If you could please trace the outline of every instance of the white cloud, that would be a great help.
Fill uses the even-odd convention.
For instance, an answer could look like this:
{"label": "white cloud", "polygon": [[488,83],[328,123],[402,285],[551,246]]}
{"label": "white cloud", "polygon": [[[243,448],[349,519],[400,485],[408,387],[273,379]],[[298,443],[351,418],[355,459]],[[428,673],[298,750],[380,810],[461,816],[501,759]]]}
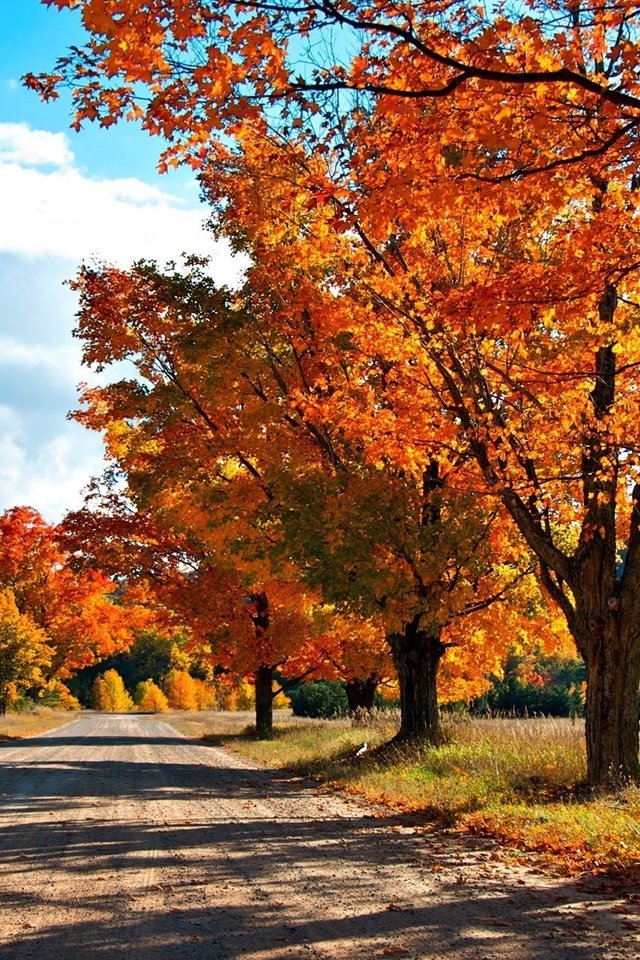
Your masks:
{"label": "white cloud", "polygon": [[127,267],[136,259],[178,260],[183,251],[211,257],[210,272],[218,282],[233,284],[240,276],[243,263],[232,258],[226,244],[214,242],[202,227],[205,208],[192,208],[159,187],[133,178],[91,178],[76,163],[65,134],[34,130],[22,124],[0,123],[0,402],[0,511],[17,504],[31,505],[52,521],[82,502],[81,492],[91,477],[103,470],[101,438],[66,420],[67,412],[78,404],[74,384],[93,378],[80,364],[80,345],[71,338],[77,299],[62,283],[63,278],[73,277],[80,262],[94,258]]}
{"label": "white cloud", "polygon": [[57,167],[65,167],[73,162],[74,156],[68,145],[68,139],[64,133],[52,133],[47,131],[35,130],[22,123],[0,123],[0,162],[16,163],[31,166],[51,165]]}
{"label": "white cloud", "polygon": [[22,432],[13,412],[0,406],[0,510],[19,505],[33,506],[50,522],[58,522],[68,510],[81,507],[83,500],[82,493],[91,475],[99,475],[104,467],[100,439],[72,423],[64,425],[61,432],[35,447]]}
{"label": "white cloud", "polygon": [[[21,124],[0,124],[0,252],[31,258],[62,258],[70,262],[70,274],[78,263],[96,258],[126,267],[136,259],[178,260],[183,252],[212,257],[211,273],[222,283],[234,283],[240,275],[242,263],[232,258],[227,245],[213,240],[203,227],[205,208],[185,209],[180,200],[152,185],[134,178],[91,178],[74,165],[64,135],[30,130]],[[47,155],[56,169],[40,169],[35,164],[43,161]],[[9,145],[3,152],[2,143]]]}
{"label": "white cloud", "polygon": [[0,332],[0,369],[5,366],[17,367],[32,373],[40,369],[41,374],[75,385],[87,372],[81,366],[79,344],[68,342],[56,345],[34,344],[22,343],[12,337],[4,337]]}

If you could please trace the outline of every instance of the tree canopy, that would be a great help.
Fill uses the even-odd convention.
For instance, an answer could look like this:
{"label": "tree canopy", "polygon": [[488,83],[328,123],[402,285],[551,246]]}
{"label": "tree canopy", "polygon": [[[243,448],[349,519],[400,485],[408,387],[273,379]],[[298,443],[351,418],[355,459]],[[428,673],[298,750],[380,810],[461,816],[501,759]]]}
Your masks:
{"label": "tree canopy", "polygon": [[[635,3],[539,2],[484,11],[469,2],[219,2],[164,0],[141,5],[122,0],[55,0],[57,7],[76,6],[88,33],[87,44],[69,52],[48,75],[26,79],[46,99],[67,83],[74,94],[75,123],[132,119],[167,142],[161,164],[189,163],[199,171],[218,231],[251,256],[249,307],[278,345],[270,371],[278,389],[263,401],[261,381],[248,376],[246,403],[261,411],[257,422],[243,421],[243,435],[210,429],[232,440],[242,483],[254,482],[255,503],[277,501],[260,468],[239,443],[289,456],[286,409],[298,425],[303,461],[315,465],[318,450],[336,473],[344,450],[366,468],[409,478],[416,488],[433,463],[453,494],[467,496],[513,524],[503,543],[509,556],[518,535],[536,558],[541,584],[562,615],[586,664],[588,777],[595,784],[639,775],[636,696],[640,679],[640,489],[637,414],[639,355],[637,274],[640,265],[637,162],[640,97]],[[287,344],[287,361],[282,367],[280,344]]]}

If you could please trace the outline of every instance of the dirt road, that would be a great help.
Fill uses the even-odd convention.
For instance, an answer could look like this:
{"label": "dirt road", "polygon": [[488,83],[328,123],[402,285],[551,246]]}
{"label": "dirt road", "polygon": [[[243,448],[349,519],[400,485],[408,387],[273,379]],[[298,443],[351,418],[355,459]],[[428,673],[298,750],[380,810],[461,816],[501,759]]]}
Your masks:
{"label": "dirt road", "polygon": [[228,960],[372,960],[388,956],[462,960],[621,960],[640,955],[640,921],[599,900],[562,879],[549,879],[501,861],[490,844],[456,836],[431,836],[384,809],[328,792],[311,783],[260,768],[235,755],[185,739],[167,725],[147,716],[85,716],[43,737],[0,747],[0,959],[5,960]]}

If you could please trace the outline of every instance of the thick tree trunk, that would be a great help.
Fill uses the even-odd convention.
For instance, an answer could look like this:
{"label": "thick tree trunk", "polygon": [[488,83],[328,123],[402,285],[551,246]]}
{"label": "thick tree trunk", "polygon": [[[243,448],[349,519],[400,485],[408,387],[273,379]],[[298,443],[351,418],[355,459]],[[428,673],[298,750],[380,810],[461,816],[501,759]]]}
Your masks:
{"label": "thick tree trunk", "polygon": [[640,781],[638,711],[638,695],[640,677],[640,488],[636,488],[632,510],[631,527],[625,564],[621,576],[616,578],[614,557],[607,557],[608,546],[598,543],[579,570],[574,593],[576,604],[574,636],[587,668],[586,721],[586,740],[589,783],[598,786],[606,786],[631,780]]}
{"label": "thick tree trunk", "polygon": [[439,716],[437,694],[437,677],[440,661],[446,649],[440,638],[440,628],[420,629],[420,615],[405,625],[404,632],[391,634],[389,638],[394,663],[398,676],[400,694],[401,724],[395,742],[435,742],[439,736]]}
{"label": "thick tree trunk", "polygon": [[640,779],[638,720],[638,689],[640,682],[640,671],[637,653],[633,657],[631,648],[619,639],[613,644],[610,637],[593,645],[585,657],[587,669],[586,721],[586,736],[588,779],[591,784],[598,786],[609,786]]}
{"label": "thick tree trunk", "polygon": [[372,674],[366,678],[350,678],[345,684],[345,689],[350,713],[353,714],[360,710],[370,711],[373,709],[375,693],[380,682],[376,674]]}
{"label": "thick tree trunk", "polygon": [[272,692],[273,678],[273,667],[263,665],[256,670],[255,681],[255,698],[256,732],[257,738],[263,740],[271,739],[273,734],[273,696]]}
{"label": "thick tree trunk", "polygon": [[[568,621],[587,667],[586,732],[588,779],[592,785],[605,787],[640,778],[637,700],[640,675],[640,488],[634,490],[626,558],[622,573],[618,574],[617,551],[618,534],[617,513],[620,454],[610,441],[608,420],[616,401],[616,356],[613,335],[610,343],[602,345],[596,352],[594,385],[589,395],[591,418],[584,433],[581,471],[585,511],[579,546],[573,558],[570,582],[575,604],[575,613]],[[612,325],[617,303],[617,291],[610,284],[603,292],[599,305],[599,317],[603,323]]]}

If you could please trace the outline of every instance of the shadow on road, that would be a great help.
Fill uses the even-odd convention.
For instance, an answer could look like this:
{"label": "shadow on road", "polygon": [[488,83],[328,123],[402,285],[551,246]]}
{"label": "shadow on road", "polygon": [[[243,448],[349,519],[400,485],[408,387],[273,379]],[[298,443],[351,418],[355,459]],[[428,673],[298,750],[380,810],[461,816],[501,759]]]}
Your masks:
{"label": "shadow on road", "polygon": [[[0,753],[1,872],[4,910],[37,915],[46,907],[49,925],[37,929],[26,919],[19,936],[1,952],[3,960],[183,960],[230,960],[259,957],[323,960],[328,957],[373,958],[409,942],[407,956],[467,960],[510,956],[505,946],[515,914],[520,925],[517,960],[537,960],[541,957],[601,960],[601,950],[589,944],[582,927],[561,927],[551,905],[576,893],[571,884],[533,893],[495,879],[487,890],[465,882],[465,856],[480,856],[483,842],[431,841],[412,831],[403,817],[343,807],[344,816],[323,814],[324,797],[316,784],[270,771],[208,765],[191,741],[165,737],[74,737],[71,733],[19,744],[41,748],[35,759],[11,763]],[[85,751],[96,747],[121,748],[144,739],[145,748],[166,748],[155,763],[146,759],[82,759]],[[399,894],[392,883],[395,870],[415,877],[415,902],[391,903]],[[388,907],[380,909],[380,896],[373,893],[381,873],[388,881]],[[341,945],[342,940],[358,944],[351,954]],[[118,819],[114,819],[113,797],[120,798]],[[154,877],[149,898],[149,870]]]}

